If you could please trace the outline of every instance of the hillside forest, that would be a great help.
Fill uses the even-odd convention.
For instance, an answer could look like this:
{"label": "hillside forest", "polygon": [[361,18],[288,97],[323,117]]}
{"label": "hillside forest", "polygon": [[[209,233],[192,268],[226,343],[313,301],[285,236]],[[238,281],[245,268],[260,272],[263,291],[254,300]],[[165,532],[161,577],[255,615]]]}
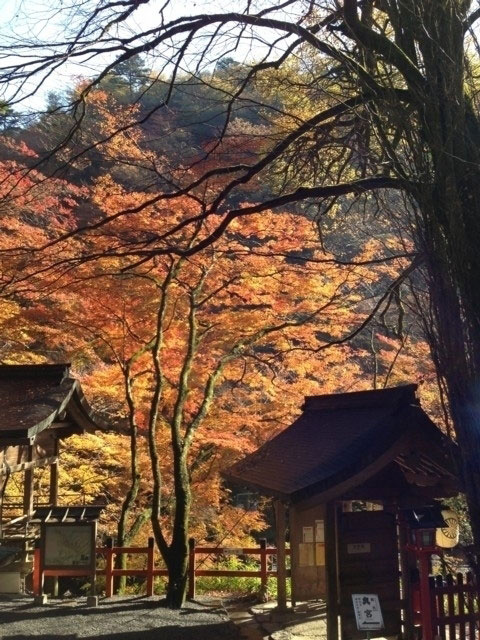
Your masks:
{"label": "hillside forest", "polygon": [[[320,205],[313,199],[288,202],[260,210],[256,205],[277,193],[315,183],[319,175],[342,175],[344,180],[362,179],[369,161],[357,143],[366,134],[359,118],[354,139],[349,121],[347,137],[339,127],[313,131],[259,173],[230,191],[231,175],[221,167],[250,165],[266,157],[277,144],[320,109],[335,103],[327,93],[318,94],[311,79],[323,72],[319,58],[293,59],[244,85],[250,68],[230,57],[220,58],[213,72],[179,75],[173,86],[168,75],[159,75],[140,54],[112,68],[85,96],[81,128],[72,128],[73,104],[86,85],[83,77],[49,96],[44,110],[32,117],[5,105],[0,114],[0,194],[1,362],[6,363],[69,362],[88,399],[110,427],[107,431],[68,438],[61,451],[60,500],[104,504],[100,534],[116,536],[119,544],[143,544],[153,529],[163,555],[168,558],[172,528],[182,509],[187,515],[188,532],[201,544],[244,545],[269,527],[269,504],[221,481],[222,470],[290,424],[300,411],[304,396],[418,383],[422,405],[445,431],[452,432],[443,381],[437,376],[428,339],[433,320],[425,274],[414,247],[415,216],[408,199],[389,189],[335,195]],[[218,228],[216,215],[192,226],[191,219],[221,192],[222,205],[250,214],[237,216],[217,239],[193,253],[168,251],[173,227],[175,245],[197,246]],[[242,98],[229,115],[228,131],[220,137],[229,100],[242,84]],[[47,472],[37,469],[35,479],[37,494],[47,496]],[[13,475],[5,490],[6,503],[22,491]],[[174,468],[186,482],[178,486]],[[158,109],[169,91],[167,108]],[[182,191],[182,183],[199,187]]]}

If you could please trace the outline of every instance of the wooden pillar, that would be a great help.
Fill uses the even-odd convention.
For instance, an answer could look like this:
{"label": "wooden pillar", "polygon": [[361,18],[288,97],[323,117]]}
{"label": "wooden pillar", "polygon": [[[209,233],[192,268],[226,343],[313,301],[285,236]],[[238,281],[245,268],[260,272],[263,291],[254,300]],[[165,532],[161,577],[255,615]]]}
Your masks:
{"label": "wooden pillar", "polygon": [[[50,465],[50,472],[49,495],[49,504],[52,506],[58,506],[58,479],[59,471],[58,464],[59,466],[58,460]],[[58,441],[59,440],[55,439],[54,448],[54,455],[58,456]]]}
{"label": "wooden pillar", "polygon": [[404,517],[401,510],[397,510],[399,542],[399,550],[401,577],[402,599],[404,602],[404,615],[403,619],[404,625],[404,635],[407,640],[411,640],[414,636],[414,617],[412,601],[412,593],[410,581],[411,566],[409,560],[409,554],[406,548],[408,540],[408,532]]}
{"label": "wooden pillar", "polygon": [[297,602],[297,583],[298,577],[299,555],[298,551],[299,547],[298,540],[298,525],[296,521],[296,517],[297,513],[295,505],[290,505],[288,510],[289,514],[290,547],[290,556],[291,578],[291,606],[295,609]]}
{"label": "wooden pillar", "polygon": [[195,543],[195,538],[189,538],[189,548],[188,583],[188,600],[194,600],[196,596],[196,566]]}
{"label": "wooden pillar", "polygon": [[3,510],[4,498],[7,485],[10,475],[8,466],[4,476],[0,476],[0,539],[3,534],[2,524],[3,514]]}
{"label": "wooden pillar", "polygon": [[[34,467],[26,469],[24,473],[24,482],[23,505],[23,515],[30,515],[33,511],[33,506],[34,492],[33,488],[34,478]],[[33,448],[30,444],[28,450],[28,462],[32,462],[33,458]]]}
{"label": "wooden pillar", "polygon": [[326,576],[327,596],[327,640],[338,640],[338,602],[339,598],[338,581],[338,559],[337,536],[337,515],[335,502],[331,502],[326,504],[325,543]]}
{"label": "wooden pillar", "polygon": [[34,596],[38,596],[42,595],[43,591],[43,569],[41,563],[41,555],[40,542],[38,539],[35,543],[34,555],[33,568],[33,592]]}
{"label": "wooden pillar", "polygon": [[105,596],[108,598],[112,597],[113,593],[113,570],[114,566],[113,562],[114,558],[114,554],[113,550],[114,542],[112,537],[108,537],[106,541],[106,551],[105,556],[106,560],[105,573]]}
{"label": "wooden pillar", "polygon": [[[50,465],[49,492],[49,504],[52,506],[58,506],[58,460]],[[56,575],[53,579],[52,594],[54,598],[59,596],[59,579]],[[59,441],[56,437],[53,444],[53,455],[58,456]]]}
{"label": "wooden pillar", "polygon": [[149,598],[154,595],[154,572],[155,550],[155,541],[153,537],[149,537],[148,540],[147,565],[147,571],[146,594]]}
{"label": "wooden pillar", "polygon": [[277,500],[275,504],[276,536],[277,558],[277,606],[279,611],[285,611],[287,608],[286,585],[286,548],[285,544],[286,534],[286,511],[285,506],[282,502]]}
{"label": "wooden pillar", "polygon": [[261,590],[262,596],[267,596],[268,592],[268,567],[267,544],[267,539],[263,538],[259,540],[261,552],[260,557],[261,586]]}

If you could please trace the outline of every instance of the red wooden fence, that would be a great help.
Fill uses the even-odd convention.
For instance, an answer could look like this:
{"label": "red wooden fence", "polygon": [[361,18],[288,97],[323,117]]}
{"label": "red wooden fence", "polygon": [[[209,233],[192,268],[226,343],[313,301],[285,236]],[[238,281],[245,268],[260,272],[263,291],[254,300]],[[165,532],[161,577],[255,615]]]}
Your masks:
{"label": "red wooden fence", "polygon": [[480,618],[480,585],[472,573],[468,571],[466,575],[460,574],[443,576],[439,576],[430,579],[430,584],[432,600],[433,620],[433,634],[443,640],[474,640],[479,638]]}
{"label": "red wooden fence", "polygon": [[[107,542],[107,546],[96,549],[97,556],[103,556],[105,560],[105,569],[96,568],[94,576],[90,569],[44,569],[41,565],[41,558],[40,549],[35,549],[33,584],[34,595],[41,595],[43,588],[43,578],[47,576],[68,577],[88,577],[92,579],[100,575],[105,576],[105,597],[111,597],[115,591],[113,581],[116,576],[123,576],[142,577],[146,579],[146,596],[152,596],[154,592],[154,577],[159,576],[168,576],[168,571],[164,568],[155,568],[155,547],[153,538],[149,538],[148,547],[114,547],[110,538]],[[200,576],[221,577],[249,577],[260,578],[262,587],[266,587],[268,578],[277,575],[276,571],[268,570],[268,557],[277,555],[277,548],[266,547],[266,540],[260,540],[260,547],[250,548],[203,547],[196,547],[195,542],[192,538],[189,542],[188,597],[193,599],[195,595],[196,578]],[[260,555],[260,570],[204,569],[200,568],[209,556],[227,556],[230,555]],[[141,554],[146,555],[146,568],[142,569],[136,568],[119,569],[115,568],[115,556],[120,554],[137,555]],[[197,556],[204,556],[202,562],[197,562]]]}

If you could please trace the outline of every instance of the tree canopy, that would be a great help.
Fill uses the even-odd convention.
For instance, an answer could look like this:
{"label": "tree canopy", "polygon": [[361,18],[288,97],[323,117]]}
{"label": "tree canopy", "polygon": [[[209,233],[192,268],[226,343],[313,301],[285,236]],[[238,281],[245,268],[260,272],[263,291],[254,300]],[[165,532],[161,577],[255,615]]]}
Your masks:
{"label": "tree canopy", "polygon": [[[245,245],[245,255],[260,258],[263,249],[280,270],[288,259],[309,269],[316,264],[366,268],[375,275],[365,315],[337,338],[319,329],[310,353],[320,352],[326,345],[364,339],[368,328],[388,324],[394,311],[396,338],[405,339],[405,314],[415,317],[427,339],[437,374],[446,415],[450,415],[462,454],[462,470],[476,542],[480,542],[479,400],[480,352],[479,156],[480,122],[477,73],[479,58],[475,27],[480,11],[470,0],[295,0],[236,3],[234,10],[218,10],[209,5],[182,15],[171,1],[158,7],[150,0],[108,3],[90,1],[55,12],[65,32],[44,42],[41,29],[19,34],[11,27],[3,33],[0,48],[4,111],[16,112],[62,67],[89,69],[77,83],[51,97],[45,111],[22,126],[6,124],[11,149],[20,143],[34,151],[12,159],[1,185],[4,207],[10,207],[62,180],[101,196],[87,197],[76,213],[51,229],[40,229],[34,242],[26,242],[15,232],[9,238],[5,285],[17,291],[46,276],[49,288],[76,270],[114,268],[125,279],[184,261],[191,267],[217,252],[224,241],[237,243],[238,223],[259,227]],[[277,211],[296,216],[285,246],[271,248],[267,228],[277,229]],[[317,221],[322,255],[313,251],[300,232],[304,220]],[[154,367],[161,380],[158,331]],[[159,405],[154,402],[149,416],[156,424]],[[256,253],[257,234],[266,233]],[[172,273],[161,275],[161,290]]]}

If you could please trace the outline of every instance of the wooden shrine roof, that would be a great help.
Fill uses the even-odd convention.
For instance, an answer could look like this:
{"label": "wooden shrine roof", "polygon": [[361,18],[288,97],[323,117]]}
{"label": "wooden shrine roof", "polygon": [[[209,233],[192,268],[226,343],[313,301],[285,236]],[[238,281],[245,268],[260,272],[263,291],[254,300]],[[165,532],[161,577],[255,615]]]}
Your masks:
{"label": "wooden shrine roof", "polygon": [[0,446],[4,443],[14,444],[16,440],[31,438],[54,425],[59,429],[59,436],[63,426],[65,431],[81,433],[107,427],[90,407],[81,389],[80,383],[70,376],[70,364],[40,364],[38,365],[0,365]]}
{"label": "wooden shrine roof", "polygon": [[262,446],[256,451],[234,465],[225,475],[230,480],[253,488],[265,494],[297,502],[322,494],[329,499],[363,482],[394,462],[409,482],[417,482],[424,486],[432,486],[445,479],[456,480],[452,462],[452,448],[456,447],[434,424],[420,406],[415,393],[417,385],[406,385],[388,389],[307,397],[300,417],[290,426]]}
{"label": "wooden shrine roof", "polygon": [[37,507],[29,518],[29,523],[60,522],[89,522],[98,520],[103,509],[105,509],[105,505],[83,505],[79,506],[73,505],[68,506],[47,506]]}

